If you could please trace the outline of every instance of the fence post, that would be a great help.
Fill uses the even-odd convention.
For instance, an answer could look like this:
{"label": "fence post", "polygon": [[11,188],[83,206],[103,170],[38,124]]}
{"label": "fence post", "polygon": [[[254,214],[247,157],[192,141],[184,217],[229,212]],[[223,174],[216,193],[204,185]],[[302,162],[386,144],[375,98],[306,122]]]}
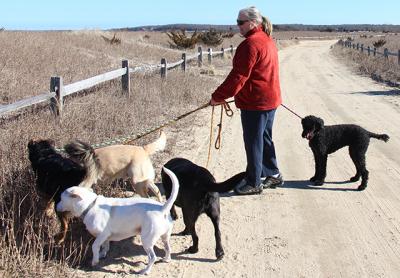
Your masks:
{"label": "fence post", "polygon": [[400,65],[400,48],[398,51],[398,65]]}
{"label": "fence post", "polygon": [[222,52],[221,57],[224,58],[224,55],[225,51],[223,47],[221,49]]}
{"label": "fence post", "polygon": [[186,57],[186,53],[182,53],[182,59],[183,61],[181,65],[181,68],[185,73],[186,69],[186,62],[187,64]]}
{"label": "fence post", "polygon": [[376,56],[376,47],[374,47],[373,52],[373,56]]}
{"label": "fence post", "polygon": [[370,56],[370,46],[368,46],[367,49],[368,52],[368,56]]}
{"label": "fence post", "polygon": [[388,58],[388,48],[385,48],[384,51],[384,56],[387,60]]}
{"label": "fence post", "polygon": [[230,51],[233,57],[233,45],[230,45]]}
{"label": "fence post", "polygon": [[208,63],[211,64],[212,62],[212,48],[208,48]]}
{"label": "fence post", "polygon": [[123,75],[121,79],[122,86],[122,90],[129,98],[130,96],[130,76],[129,65],[129,61],[127,60],[122,60],[122,68],[126,68],[126,74]]}
{"label": "fence post", "polygon": [[166,78],[167,76],[167,62],[165,58],[162,58],[161,61],[161,68],[160,72],[161,74],[161,78]]}
{"label": "fence post", "polygon": [[50,107],[52,111],[56,117],[60,117],[62,113],[63,107],[63,95],[64,91],[63,86],[63,82],[62,77],[51,77],[50,84],[50,92],[55,92],[55,97],[51,98],[50,103]]}
{"label": "fence post", "polygon": [[200,45],[198,48],[198,54],[199,52],[198,59],[198,67],[202,67],[203,61],[203,53],[202,48]]}
{"label": "fence post", "polygon": [[361,44],[361,53],[363,53],[364,49],[364,44]]}
{"label": "fence post", "polygon": [[356,48],[358,51],[359,49],[359,43],[357,43]]}

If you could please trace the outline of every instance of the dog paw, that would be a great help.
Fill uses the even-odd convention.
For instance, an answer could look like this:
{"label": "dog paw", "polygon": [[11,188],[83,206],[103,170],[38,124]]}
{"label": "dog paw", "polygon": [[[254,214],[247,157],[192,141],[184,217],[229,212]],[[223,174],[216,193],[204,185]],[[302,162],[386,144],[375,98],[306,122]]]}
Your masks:
{"label": "dog paw", "polygon": [[310,178],[309,181],[314,182],[316,180],[315,176],[314,176]]}
{"label": "dog paw", "polygon": [[182,232],[178,233],[179,236],[185,236],[190,234],[189,231],[188,232],[185,228]]}
{"label": "dog paw", "polygon": [[198,247],[191,246],[191,247],[187,249],[187,252],[193,254],[198,252]]}
{"label": "dog paw", "polygon": [[351,178],[350,179],[349,181],[351,182],[355,182],[358,181],[360,177],[355,176]]}
{"label": "dog paw", "polygon": [[216,257],[217,261],[221,260],[224,256],[224,251],[222,250],[216,250]]}
{"label": "dog paw", "polygon": [[93,267],[96,267],[99,262],[99,260],[97,259],[93,259],[91,263],[92,268]]}
{"label": "dog paw", "polygon": [[161,260],[164,262],[169,263],[171,261],[171,257],[169,256],[170,257],[165,257]]}
{"label": "dog paw", "polygon": [[146,268],[146,269],[143,270],[138,273],[141,275],[146,275],[150,274],[150,270]]}
{"label": "dog paw", "polygon": [[65,238],[62,233],[60,234],[58,234],[54,236],[54,240],[57,246],[58,245],[62,245],[64,242]]}
{"label": "dog paw", "polygon": [[367,186],[366,185],[362,185],[362,184],[356,189],[359,191],[364,191],[362,190],[366,189]]}
{"label": "dog paw", "polygon": [[317,186],[322,186],[324,183],[324,181],[320,180],[314,180],[314,185]]}

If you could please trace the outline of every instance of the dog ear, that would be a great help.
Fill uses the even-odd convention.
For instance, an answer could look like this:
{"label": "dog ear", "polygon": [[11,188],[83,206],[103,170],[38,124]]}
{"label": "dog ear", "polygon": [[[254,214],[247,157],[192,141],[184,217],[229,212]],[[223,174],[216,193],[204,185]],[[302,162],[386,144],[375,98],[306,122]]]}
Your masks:
{"label": "dog ear", "polygon": [[323,119],[317,117],[316,120],[315,127],[317,131],[318,131],[324,128],[324,123]]}
{"label": "dog ear", "polygon": [[79,193],[78,190],[73,190],[73,189],[68,192],[70,196],[70,197],[74,198],[78,198],[82,199],[82,198]]}
{"label": "dog ear", "polygon": [[35,141],[34,139],[30,139],[28,143],[28,147],[32,147],[34,145]]}

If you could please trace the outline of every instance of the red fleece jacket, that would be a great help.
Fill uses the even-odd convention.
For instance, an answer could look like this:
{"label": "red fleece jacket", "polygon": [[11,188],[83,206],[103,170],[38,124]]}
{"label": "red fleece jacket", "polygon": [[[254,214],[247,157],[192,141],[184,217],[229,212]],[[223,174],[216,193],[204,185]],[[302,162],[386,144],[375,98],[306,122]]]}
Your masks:
{"label": "red fleece jacket", "polygon": [[274,42],[260,27],[251,30],[246,34],[246,38],[237,48],[233,61],[233,68],[225,80],[216,90],[212,95],[213,99],[218,102],[233,96],[235,97],[235,103],[238,108],[245,110],[269,110],[277,108],[282,103],[280,89],[278,52]]}

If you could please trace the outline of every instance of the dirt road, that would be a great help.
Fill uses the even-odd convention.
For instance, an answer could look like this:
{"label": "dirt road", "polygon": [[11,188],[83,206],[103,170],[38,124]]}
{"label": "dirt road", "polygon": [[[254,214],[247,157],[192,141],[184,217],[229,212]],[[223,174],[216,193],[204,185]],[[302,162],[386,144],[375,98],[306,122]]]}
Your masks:
{"label": "dirt road", "polygon": [[[197,230],[200,238],[199,253],[193,254],[183,253],[191,243],[190,237],[172,237],[173,260],[170,264],[162,263],[155,264],[149,277],[400,277],[400,125],[396,122],[400,117],[399,94],[367,78],[356,75],[329,54],[333,41],[307,41],[280,51],[281,79],[284,104],[303,116],[313,114],[324,118],[326,124],[351,123],[359,124],[373,132],[390,134],[391,140],[387,143],[372,139],[367,156],[367,166],[370,172],[369,187],[363,192],[354,191],[359,184],[346,182],[356,172],[345,148],[329,157],[326,184],[321,187],[314,187],[307,181],[313,174],[314,164],[311,152],[305,139],[301,138],[300,119],[282,107],[277,111],[274,133],[279,165],[286,181],[282,188],[265,190],[261,196],[237,196],[228,193],[221,198],[221,232],[226,255],[222,261],[214,262],[215,241],[212,224],[206,216],[202,216],[197,223]],[[182,123],[166,130],[170,138],[167,157],[182,156],[204,166],[207,159],[210,109],[206,109]],[[246,165],[240,121],[240,112],[236,110],[233,118],[224,120],[222,148],[218,151],[213,151],[209,168],[219,182],[244,169]],[[101,271],[76,272],[76,276],[95,277],[122,277],[139,271],[147,260],[141,245],[132,245],[131,240],[113,244],[108,259],[101,262]],[[175,224],[174,233],[184,228],[181,217]],[[157,249],[156,253],[161,257],[164,251]]]}

